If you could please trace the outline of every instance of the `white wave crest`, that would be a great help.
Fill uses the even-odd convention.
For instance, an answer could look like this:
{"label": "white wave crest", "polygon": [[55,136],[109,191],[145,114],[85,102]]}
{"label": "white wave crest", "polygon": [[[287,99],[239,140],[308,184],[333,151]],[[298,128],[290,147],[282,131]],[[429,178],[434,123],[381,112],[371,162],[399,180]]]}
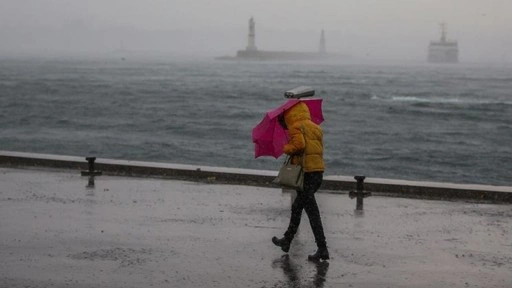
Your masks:
{"label": "white wave crest", "polygon": [[[481,99],[473,99],[453,98],[449,98],[431,97],[433,98],[410,96],[392,96],[388,101],[405,102],[427,103],[440,104],[445,104],[443,103],[452,104],[465,104],[476,105],[497,104],[512,105],[512,101],[489,100]],[[371,99],[383,99],[378,97],[374,98]]]}

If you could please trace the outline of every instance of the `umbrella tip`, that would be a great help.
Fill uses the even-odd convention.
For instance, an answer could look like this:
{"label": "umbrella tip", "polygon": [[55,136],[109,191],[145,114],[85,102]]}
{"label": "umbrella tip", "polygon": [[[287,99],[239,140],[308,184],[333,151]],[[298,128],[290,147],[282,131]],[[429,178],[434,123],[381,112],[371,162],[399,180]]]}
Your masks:
{"label": "umbrella tip", "polygon": [[306,97],[310,97],[315,95],[315,90],[312,88],[308,86],[300,86],[289,90],[288,90],[284,93],[284,97],[287,98],[293,98],[298,99]]}

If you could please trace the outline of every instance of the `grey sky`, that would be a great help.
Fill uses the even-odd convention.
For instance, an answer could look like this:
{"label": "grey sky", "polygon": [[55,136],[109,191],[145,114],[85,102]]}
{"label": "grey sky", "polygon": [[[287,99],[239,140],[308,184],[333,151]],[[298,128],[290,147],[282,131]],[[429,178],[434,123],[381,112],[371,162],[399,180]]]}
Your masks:
{"label": "grey sky", "polygon": [[256,43],[259,49],[278,50],[316,51],[321,29],[326,31],[328,51],[353,55],[357,58],[424,60],[428,41],[439,38],[439,22],[448,23],[448,37],[459,41],[461,61],[512,61],[512,18],[512,1],[508,0],[246,0],[19,0],[0,0],[0,38],[0,53],[54,51],[106,53],[117,49],[208,56],[233,55],[246,45],[248,19],[253,16],[256,22]]}

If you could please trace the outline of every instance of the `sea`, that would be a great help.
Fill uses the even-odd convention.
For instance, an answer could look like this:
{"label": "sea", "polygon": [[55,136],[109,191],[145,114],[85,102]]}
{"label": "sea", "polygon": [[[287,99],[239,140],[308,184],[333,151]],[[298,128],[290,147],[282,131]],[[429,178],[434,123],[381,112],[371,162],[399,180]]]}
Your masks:
{"label": "sea", "polygon": [[264,170],[278,170],[284,158],[263,157],[255,158],[251,136],[252,128],[263,119],[265,112],[284,103],[284,91],[300,86],[310,86],[323,101],[325,174],[424,181],[512,186],[512,65],[459,64],[453,65],[374,63],[256,62],[221,61],[212,59],[129,59],[113,57],[96,59],[29,58],[25,59],[0,59],[0,150],[171,163]]}

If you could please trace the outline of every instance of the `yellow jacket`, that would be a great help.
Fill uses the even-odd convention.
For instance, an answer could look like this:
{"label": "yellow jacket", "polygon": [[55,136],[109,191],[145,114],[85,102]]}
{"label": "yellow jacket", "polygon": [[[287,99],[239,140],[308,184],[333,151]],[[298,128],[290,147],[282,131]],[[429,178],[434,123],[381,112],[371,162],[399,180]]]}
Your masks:
{"label": "yellow jacket", "polygon": [[[292,164],[301,164],[304,170],[306,172],[324,172],[323,147],[323,131],[318,125],[311,121],[310,113],[307,105],[302,102],[300,102],[284,112],[284,119],[288,130],[289,142],[283,147],[283,152],[288,155],[292,155]],[[302,164],[302,152],[304,152],[304,164]]]}

